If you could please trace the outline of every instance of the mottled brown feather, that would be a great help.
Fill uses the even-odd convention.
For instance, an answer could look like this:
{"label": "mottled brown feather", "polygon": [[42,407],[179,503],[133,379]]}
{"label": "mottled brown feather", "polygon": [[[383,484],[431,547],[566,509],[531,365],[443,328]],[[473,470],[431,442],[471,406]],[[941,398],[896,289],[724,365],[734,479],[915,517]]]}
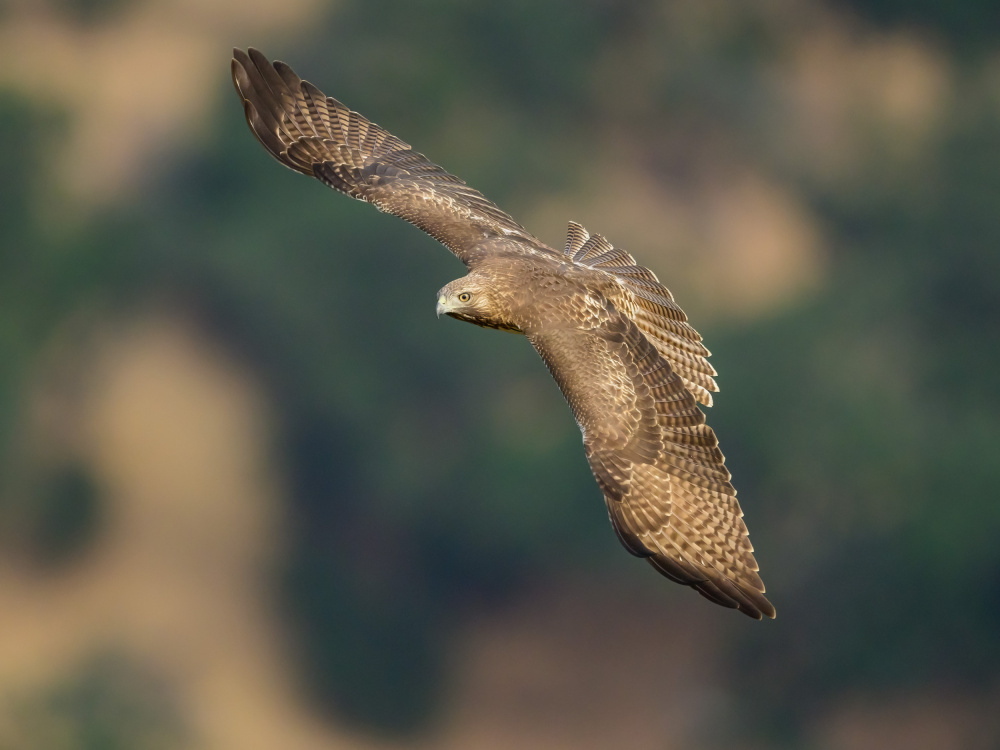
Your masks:
{"label": "mottled brown feather", "polygon": [[[570,403],[584,436],[586,456],[605,496],[612,524],[623,545],[633,554],[647,558],[654,568],[673,580],[691,586],[716,603],[736,608],[754,618],[776,614],[764,591],[735,492],[714,435],[684,382],[633,321],[604,299],[602,315],[592,315],[600,300],[565,296],[559,319],[527,333]],[[567,325],[583,318],[594,322],[589,328]],[[678,436],[698,436],[696,444]],[[589,306],[588,313],[572,307]]]}
{"label": "mottled brown feather", "polygon": [[648,337],[663,357],[669,361],[673,369],[698,401],[708,406],[712,405],[711,393],[719,390],[714,378],[717,373],[707,361],[710,351],[701,343],[702,337],[687,323],[687,316],[674,300],[672,293],[662,285],[652,271],[637,264],[634,258],[624,250],[615,248],[602,235],[592,235],[577,222],[569,222],[565,252],[574,262],[609,276],[619,283],[620,289],[609,295],[617,307],[628,315]]}

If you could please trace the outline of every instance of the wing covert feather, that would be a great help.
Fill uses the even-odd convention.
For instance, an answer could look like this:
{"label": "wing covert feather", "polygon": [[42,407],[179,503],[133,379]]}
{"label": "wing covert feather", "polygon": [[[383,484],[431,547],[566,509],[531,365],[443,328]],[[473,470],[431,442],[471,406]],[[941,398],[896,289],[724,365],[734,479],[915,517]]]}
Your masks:
{"label": "wing covert feather", "polygon": [[702,338],[688,322],[687,316],[675,301],[670,291],[662,285],[652,271],[638,264],[628,252],[614,246],[601,235],[591,234],[579,224],[570,221],[564,253],[574,263],[615,281],[617,285],[617,293],[612,295],[614,304],[635,323],[672,367],[698,401],[707,406],[712,406],[712,393],[719,390],[714,378],[717,373],[707,360],[711,353],[702,343]]}

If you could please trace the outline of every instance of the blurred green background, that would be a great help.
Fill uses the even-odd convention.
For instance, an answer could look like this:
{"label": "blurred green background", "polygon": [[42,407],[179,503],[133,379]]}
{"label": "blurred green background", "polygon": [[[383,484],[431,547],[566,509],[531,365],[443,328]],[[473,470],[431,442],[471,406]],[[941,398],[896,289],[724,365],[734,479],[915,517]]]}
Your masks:
{"label": "blurred green background", "polygon": [[[0,5],[0,691],[0,748],[632,747],[637,748],[988,748],[1000,746],[1000,389],[1000,16],[993,2],[606,0],[489,3],[323,0],[8,0]],[[577,429],[555,386],[525,340],[433,318],[434,292],[464,268],[421,232],[279,167],[250,136],[228,78],[231,47],[255,45],[480,188],[550,245],[559,246],[570,218],[629,250],[669,286],[713,351],[722,391],[709,415],[731,468],[778,620],[756,624],[665,581],[620,549],[584,459]]]}

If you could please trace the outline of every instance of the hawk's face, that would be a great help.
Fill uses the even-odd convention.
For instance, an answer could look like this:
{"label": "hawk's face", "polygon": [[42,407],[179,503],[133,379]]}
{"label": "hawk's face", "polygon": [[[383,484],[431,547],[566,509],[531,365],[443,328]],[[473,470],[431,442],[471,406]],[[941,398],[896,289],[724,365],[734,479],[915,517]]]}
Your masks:
{"label": "hawk's face", "polygon": [[445,314],[454,318],[485,327],[519,332],[518,327],[508,320],[503,307],[494,291],[480,279],[471,274],[446,285],[438,292],[437,315]]}

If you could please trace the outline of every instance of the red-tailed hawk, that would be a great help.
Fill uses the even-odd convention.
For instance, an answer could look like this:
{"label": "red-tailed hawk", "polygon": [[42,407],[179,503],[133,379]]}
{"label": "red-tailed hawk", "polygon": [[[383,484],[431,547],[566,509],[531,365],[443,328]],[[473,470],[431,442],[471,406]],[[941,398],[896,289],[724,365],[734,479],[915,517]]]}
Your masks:
{"label": "red-tailed hawk", "polygon": [[325,95],[281,62],[270,63],[258,50],[235,50],[231,71],[251,129],[263,146],[284,165],[411,222],[444,244],[469,268],[469,274],[444,286],[438,294],[437,311],[481,326],[523,333],[543,359],[567,399],[582,432],[586,456],[604,496],[613,528],[624,546],[672,580],[693,587],[710,600],[758,619],[776,615],[765,590],[719,444],[696,401],[710,407],[716,385],[708,351],[669,291],[630,255],[572,222],[563,252],[546,246],[484,196],[366,118]]}

